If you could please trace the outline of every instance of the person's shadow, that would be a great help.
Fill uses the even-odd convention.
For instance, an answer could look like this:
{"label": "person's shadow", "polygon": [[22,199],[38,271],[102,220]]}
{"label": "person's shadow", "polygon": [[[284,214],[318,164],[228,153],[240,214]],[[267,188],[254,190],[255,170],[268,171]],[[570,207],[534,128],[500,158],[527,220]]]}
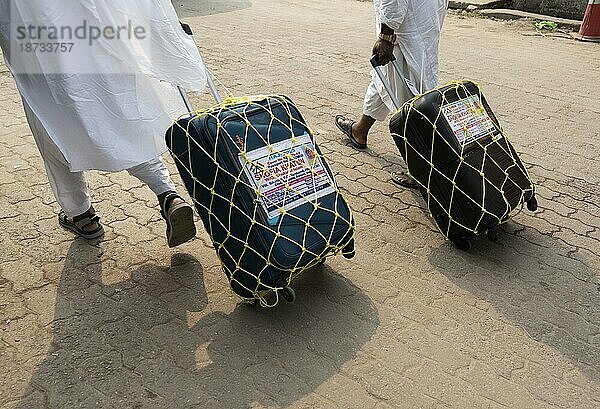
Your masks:
{"label": "person's shadow", "polygon": [[600,381],[600,345],[598,336],[600,325],[600,281],[588,260],[565,245],[562,241],[540,233],[529,227],[511,221],[508,225],[503,227],[498,245],[491,242],[484,237],[475,241],[473,250],[467,253],[459,251],[450,244],[446,244],[432,251],[428,260],[453,283],[490,304],[510,322],[526,331],[535,341],[546,344],[572,363],[591,380]]}
{"label": "person's shadow", "polygon": [[179,17],[183,18],[201,16],[205,16],[241,10],[251,7],[252,5],[250,0],[173,0],[172,3],[176,10]]}
{"label": "person's shadow", "polygon": [[204,284],[202,267],[194,257],[180,254],[173,256],[170,268],[148,265],[137,269],[129,280],[110,285],[102,284],[101,250],[78,239],[70,247],[58,288],[53,326],[54,339],[47,356],[34,375],[20,402],[20,408],[34,409],[39,407],[62,408],[189,408],[247,408],[257,404],[263,406],[285,406],[306,396],[338,372],[345,363],[355,358],[362,346],[371,339],[379,323],[377,310],[368,297],[348,281],[325,267],[309,271],[297,280],[298,302],[271,309],[263,309],[240,304],[229,314],[211,311]]}

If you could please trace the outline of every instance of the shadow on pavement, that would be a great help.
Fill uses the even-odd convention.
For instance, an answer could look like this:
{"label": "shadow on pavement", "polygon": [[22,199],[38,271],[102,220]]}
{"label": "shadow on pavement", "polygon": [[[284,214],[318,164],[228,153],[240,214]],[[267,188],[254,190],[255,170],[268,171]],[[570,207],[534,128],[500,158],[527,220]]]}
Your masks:
{"label": "shadow on pavement", "polygon": [[407,172],[407,167],[401,155],[398,150],[394,145],[392,149],[395,149],[394,153],[379,152],[372,150],[366,154],[368,154],[377,161],[381,166],[381,168],[386,170],[389,174],[389,183],[397,188],[398,192],[405,192],[414,198],[414,203],[430,221],[432,226],[436,226],[434,222],[429,216],[429,212],[427,205],[422,196],[419,189],[413,189],[404,187],[396,184],[393,180],[392,172],[402,173],[403,172]]}
{"label": "shadow on pavement", "polygon": [[[455,284],[466,291],[489,303],[510,322],[526,331],[535,340],[550,346],[575,365],[585,376],[595,381],[600,380],[600,278],[585,262],[576,258],[564,242],[512,221],[500,234],[500,243],[494,244],[484,236],[474,241],[474,249],[467,254],[448,243],[434,250],[429,257],[430,263]],[[400,155],[373,152],[372,156],[387,170],[394,171],[405,169]],[[407,190],[414,196],[415,204],[420,208],[432,227],[435,225],[418,190]],[[509,232],[516,229],[525,231],[527,237]]]}
{"label": "shadow on pavement", "polygon": [[180,18],[203,16],[205,16],[229,12],[246,9],[252,6],[251,0],[171,0]]}
{"label": "shadow on pavement", "polygon": [[595,381],[600,380],[600,346],[597,339],[600,325],[600,282],[591,268],[573,256],[563,242],[523,226],[519,226],[513,221],[505,229],[524,228],[523,233],[513,234],[506,231],[501,231],[499,243],[495,244],[483,237],[475,241],[473,250],[469,253],[459,251],[449,243],[433,251],[429,257],[430,263],[456,285],[490,304],[509,321],[526,331],[535,341],[543,343],[557,351],[576,366],[585,376]]}
{"label": "shadow on pavement", "polygon": [[370,299],[351,283],[325,267],[309,272],[297,282],[298,303],[266,310],[239,304],[231,314],[210,311],[201,266],[194,257],[179,254],[172,257],[170,269],[148,264],[136,270],[130,279],[113,285],[102,285],[101,249],[76,240],[70,247],[59,284],[53,327],[54,339],[47,356],[34,375],[20,403],[20,408],[57,407],[69,408],[92,407],[247,408],[256,404],[264,406],[284,406],[304,397],[339,371],[342,365],[355,358],[358,351],[373,335],[379,323],[377,311]]}

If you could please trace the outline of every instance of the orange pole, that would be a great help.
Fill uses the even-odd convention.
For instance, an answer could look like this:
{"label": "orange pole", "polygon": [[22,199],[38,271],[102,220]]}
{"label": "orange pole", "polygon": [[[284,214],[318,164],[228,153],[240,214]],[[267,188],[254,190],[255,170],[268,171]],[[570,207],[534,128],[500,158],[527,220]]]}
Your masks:
{"label": "orange pole", "polygon": [[600,42],[600,0],[589,0],[588,5],[580,31],[581,39],[585,41],[591,41]]}

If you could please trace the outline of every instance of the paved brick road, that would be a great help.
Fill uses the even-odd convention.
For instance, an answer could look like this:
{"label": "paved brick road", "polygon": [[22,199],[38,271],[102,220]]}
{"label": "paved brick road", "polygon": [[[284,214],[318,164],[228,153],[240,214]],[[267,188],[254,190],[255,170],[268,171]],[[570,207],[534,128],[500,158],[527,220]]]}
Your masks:
{"label": "paved brick road", "polygon": [[[459,252],[440,238],[423,212],[421,199],[390,184],[388,172],[402,166],[383,123],[372,136],[370,152],[358,153],[343,144],[331,121],[335,113],[358,113],[368,78],[368,57],[373,35],[371,4],[344,0],[255,0],[207,1],[177,0],[182,16],[194,27],[211,67],[236,94],[276,92],[290,94],[302,107],[358,216],[358,256],[355,260],[331,259],[326,266],[297,281],[298,303],[263,311],[239,306],[227,288],[205,233],[175,252],[167,249],[155,200],[149,190],[126,174],[90,175],[95,200],[109,229],[105,242],[89,245],[56,228],[56,208],[12,80],[0,65],[0,319],[0,408],[254,408],[273,407],[356,408],[423,407],[492,408],[600,407],[600,206],[598,161],[600,133],[600,47],[563,39],[522,36],[529,27],[450,15],[442,43],[442,80],[470,77],[480,82],[539,186],[541,211],[534,216],[524,213],[507,226],[496,245],[482,239],[469,254]],[[198,107],[207,105],[209,98],[194,98]]]}

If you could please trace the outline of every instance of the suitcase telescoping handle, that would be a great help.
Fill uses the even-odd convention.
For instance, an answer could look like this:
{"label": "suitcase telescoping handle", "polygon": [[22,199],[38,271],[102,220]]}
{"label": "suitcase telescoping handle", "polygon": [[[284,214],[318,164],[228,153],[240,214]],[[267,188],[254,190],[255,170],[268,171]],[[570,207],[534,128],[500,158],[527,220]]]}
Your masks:
{"label": "suitcase telescoping handle", "polygon": [[[218,104],[222,104],[223,100],[220,95],[214,81],[214,77],[212,73],[208,68],[205,63],[201,53],[199,50],[201,61],[205,67],[206,71],[207,81],[210,91],[213,97]],[[178,86],[178,90],[183,100],[187,110],[190,112],[194,111],[193,107],[190,100],[186,93],[182,88]],[[193,31],[189,25],[182,23],[182,26],[185,32],[190,36],[191,36],[197,48],[199,48],[193,35]]]}
{"label": "suitcase telescoping handle", "polygon": [[[371,64],[382,82],[386,91],[390,97],[396,109],[400,109],[401,105],[399,101],[395,92],[393,92],[392,88],[388,79],[383,73],[379,60],[377,55],[373,55],[370,60]],[[396,58],[392,56],[391,64],[392,64],[398,76],[403,80],[409,91],[413,97],[419,95],[419,93],[413,83],[408,79],[404,76],[401,68]]]}

